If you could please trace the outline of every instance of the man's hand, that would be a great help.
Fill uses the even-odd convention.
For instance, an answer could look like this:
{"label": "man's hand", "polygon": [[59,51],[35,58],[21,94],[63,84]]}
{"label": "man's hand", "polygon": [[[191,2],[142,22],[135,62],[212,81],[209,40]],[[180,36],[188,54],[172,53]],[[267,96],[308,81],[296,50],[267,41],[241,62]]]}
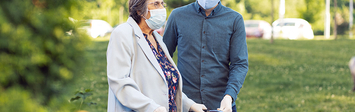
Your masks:
{"label": "man's hand", "polygon": [[202,104],[194,103],[196,104],[194,104],[191,106],[189,111],[198,112],[205,112],[202,110],[207,110],[206,106]]}
{"label": "man's hand", "polygon": [[155,112],[167,112],[167,109],[165,107],[161,106],[159,107],[158,108],[153,111]]}
{"label": "man's hand", "polygon": [[231,96],[229,95],[225,95],[223,99],[220,104],[220,108],[216,109],[224,112],[232,112],[232,103],[233,101]]}

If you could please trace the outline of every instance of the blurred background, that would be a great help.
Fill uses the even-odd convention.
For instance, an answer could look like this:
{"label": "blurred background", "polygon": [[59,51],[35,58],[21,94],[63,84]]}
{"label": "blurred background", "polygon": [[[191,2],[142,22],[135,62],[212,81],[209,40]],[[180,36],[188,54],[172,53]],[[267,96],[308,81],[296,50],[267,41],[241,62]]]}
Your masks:
{"label": "blurred background", "polygon": [[[0,112],[57,112],[77,112],[81,111],[98,112],[106,112],[108,88],[106,72],[106,50],[111,31],[118,25],[125,22],[128,17],[128,0],[0,0]],[[353,0],[221,0],[222,4],[238,12],[243,15],[246,29],[250,68],[242,89],[236,101],[238,110],[242,112],[257,111],[355,111],[355,95],[352,90],[353,82],[348,65],[350,58],[355,55],[355,42],[352,32],[354,32],[353,23]],[[194,2],[196,0],[165,0],[168,6],[167,15],[175,8]],[[162,36],[165,27],[157,30]],[[175,53],[174,62],[178,58]]]}

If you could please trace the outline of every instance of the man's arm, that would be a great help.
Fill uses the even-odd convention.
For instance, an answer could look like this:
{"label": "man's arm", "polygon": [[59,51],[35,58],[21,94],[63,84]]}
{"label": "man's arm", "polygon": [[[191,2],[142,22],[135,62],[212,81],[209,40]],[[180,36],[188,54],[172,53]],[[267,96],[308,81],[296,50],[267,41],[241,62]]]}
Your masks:
{"label": "man's arm", "polygon": [[175,13],[174,10],[173,10],[170,15],[166,24],[165,31],[164,30],[163,40],[167,47],[169,52],[170,56],[173,57],[173,53],[175,52],[177,44],[177,38],[178,34],[175,22],[175,15],[174,17]]}
{"label": "man's arm", "polygon": [[230,45],[230,69],[229,76],[226,90],[225,95],[229,95],[232,97],[233,101],[236,100],[238,94],[244,82],[246,75],[248,71],[248,54],[246,40],[246,35],[245,30],[244,21],[241,15],[240,15],[235,19],[234,26],[234,32],[232,35]]}

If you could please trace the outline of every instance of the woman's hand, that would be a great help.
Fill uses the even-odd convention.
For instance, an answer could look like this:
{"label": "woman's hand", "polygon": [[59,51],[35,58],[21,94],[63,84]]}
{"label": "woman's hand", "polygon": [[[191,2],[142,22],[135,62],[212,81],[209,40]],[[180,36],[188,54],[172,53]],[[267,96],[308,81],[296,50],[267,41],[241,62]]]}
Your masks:
{"label": "woman's hand", "polygon": [[159,107],[158,108],[153,111],[155,112],[167,112],[167,109],[165,107],[161,106]]}
{"label": "woman's hand", "polygon": [[194,103],[196,104],[194,104],[191,106],[189,111],[196,112],[205,112],[202,110],[207,110],[206,106],[202,104]]}

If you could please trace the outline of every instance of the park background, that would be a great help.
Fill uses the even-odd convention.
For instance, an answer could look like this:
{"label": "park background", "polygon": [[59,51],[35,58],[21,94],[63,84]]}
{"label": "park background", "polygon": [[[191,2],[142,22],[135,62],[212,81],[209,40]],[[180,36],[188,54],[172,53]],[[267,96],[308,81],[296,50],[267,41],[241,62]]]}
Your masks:
{"label": "park background", "polygon": [[[98,19],[105,20],[113,26],[123,23],[128,17],[128,0],[62,0],[58,1],[50,0],[0,0],[0,112],[57,112],[69,112],[83,110],[93,112],[101,112],[106,111],[108,86],[106,72],[106,52],[109,36],[93,39],[78,30],[75,24],[68,19],[69,17],[78,20]],[[312,40],[297,40],[277,39],[271,44],[269,40],[257,39],[247,39],[249,58],[249,71],[236,101],[238,110],[242,112],[259,111],[355,111],[355,95],[352,91],[353,83],[347,63],[354,54],[355,40],[348,35],[349,29],[349,16],[355,15],[349,13],[349,0],[337,0],[337,9],[334,8],[334,0],[331,0],[331,34],[336,23],[338,38],[324,39],[325,0],[285,0],[285,18],[303,18],[311,24],[316,38]],[[245,20],[264,20],[270,23],[278,18],[278,13],[279,0],[221,0],[222,4],[242,14]],[[196,1],[194,0],[165,0],[168,6],[167,10],[168,16],[174,8]],[[337,17],[337,23],[332,22]],[[177,58],[175,53],[174,61]]]}

